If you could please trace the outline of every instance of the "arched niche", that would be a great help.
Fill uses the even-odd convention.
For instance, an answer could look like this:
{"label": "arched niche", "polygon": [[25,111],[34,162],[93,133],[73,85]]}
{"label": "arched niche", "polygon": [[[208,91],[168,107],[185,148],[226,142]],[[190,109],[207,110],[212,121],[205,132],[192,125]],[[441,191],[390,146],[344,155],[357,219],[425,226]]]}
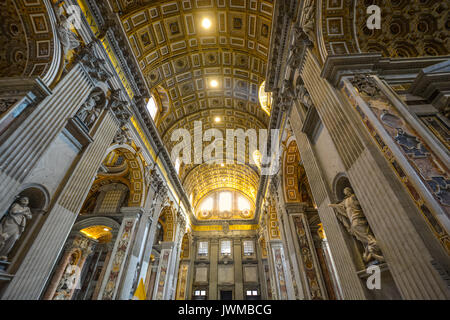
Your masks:
{"label": "arched niche", "polygon": [[39,184],[29,184],[22,186],[20,193],[19,191],[18,198],[23,196],[28,197],[29,201],[29,207],[33,213],[40,213],[45,212],[48,208],[50,200],[50,195],[47,189],[43,186]]}
{"label": "arched niche", "polygon": [[99,201],[103,200],[105,195],[104,192],[109,187],[105,187],[112,184],[126,186],[127,190],[122,186],[123,191],[127,191],[127,196],[121,195],[122,199],[119,205],[131,207],[142,207],[145,201],[146,187],[144,183],[144,167],[141,159],[134,148],[127,144],[115,144],[108,149],[101,167],[84,203],[80,214],[86,214],[95,212],[99,207]]}
{"label": "arched niche", "polygon": [[333,193],[336,201],[342,201],[345,197],[344,192],[344,188],[348,187],[352,188],[350,182],[345,173],[340,173],[334,178],[333,185]]}
{"label": "arched niche", "polygon": [[172,205],[166,205],[161,211],[160,217],[159,219],[164,231],[163,236],[163,241],[166,242],[170,242],[175,241],[176,226],[175,223],[175,211]]}
{"label": "arched niche", "polygon": [[[26,221],[26,225],[24,230],[19,239],[15,243],[8,255],[8,259],[11,263],[7,271],[8,273],[13,274],[15,273],[28,249],[33,244],[34,236],[41,226],[41,222],[45,219],[45,214],[49,208],[50,202],[50,195],[47,189],[43,185],[37,184],[27,184],[20,187],[21,191],[17,194],[16,199],[11,204],[11,205],[22,197],[26,197],[30,200],[28,206],[32,214],[32,219]],[[2,213],[7,215],[7,212]]]}
{"label": "arched niche", "polygon": [[301,159],[296,140],[292,138],[287,141],[287,145],[284,156],[283,169],[283,185],[285,201],[287,203],[292,203],[299,202],[306,203],[311,206],[315,205],[312,196],[308,180],[305,169],[301,163]]}

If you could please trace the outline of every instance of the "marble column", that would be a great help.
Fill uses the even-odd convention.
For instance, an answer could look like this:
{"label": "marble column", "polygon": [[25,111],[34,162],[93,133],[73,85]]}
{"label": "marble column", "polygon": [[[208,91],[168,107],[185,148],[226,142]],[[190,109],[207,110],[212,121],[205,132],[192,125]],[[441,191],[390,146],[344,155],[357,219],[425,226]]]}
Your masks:
{"label": "marble column", "polygon": [[58,198],[48,214],[44,223],[25,257],[14,278],[6,289],[2,299],[21,299],[32,300],[40,298],[54,266],[88,193],[93,180],[119,127],[118,122],[111,111],[107,111],[94,134],[92,143],[87,146]]}
{"label": "marble column", "polygon": [[209,260],[210,264],[209,273],[209,287],[208,292],[209,296],[209,300],[219,300],[218,293],[218,268],[219,246],[219,239],[210,239],[210,253]]}
{"label": "marble column", "polygon": [[292,108],[290,123],[297,141],[298,147],[302,157],[304,167],[310,184],[312,195],[318,207],[318,213],[329,242],[330,251],[335,262],[339,286],[342,290],[343,299],[348,300],[359,300],[366,299],[364,288],[357,274],[358,271],[354,262],[351,249],[347,243],[345,236],[333,210],[327,206],[331,201],[332,196],[321,169],[310,141],[306,134],[302,132],[302,130],[299,112],[296,108]]}
{"label": "marble column", "polygon": [[150,209],[149,219],[151,219],[151,221],[145,242],[145,245],[141,260],[141,266],[140,270],[139,279],[144,279],[144,283],[146,288],[148,288],[147,280],[150,279],[146,276],[148,273],[148,269],[150,265],[150,261],[153,245],[158,224],[159,215],[163,204],[164,199],[156,194],[154,194],[151,204]]}
{"label": "marble column", "polygon": [[271,251],[272,260],[273,260],[275,282],[274,285],[276,289],[277,300],[290,300],[294,299],[293,289],[292,284],[289,280],[287,270],[288,272],[285,256],[282,240],[270,240],[269,244]]}
{"label": "marble column", "polygon": [[243,256],[242,241],[241,239],[233,239],[233,254],[235,274],[235,300],[243,300],[244,298],[243,277],[242,254]]}
{"label": "marble column", "polygon": [[[56,271],[44,297],[42,298],[45,300],[61,299],[62,300],[71,300],[75,289],[79,288],[84,265],[86,259],[92,252],[93,247],[95,246],[95,242],[81,234],[78,234],[68,247]],[[61,289],[59,292],[58,287],[67,269],[68,266],[72,268],[77,278],[74,283],[74,288]],[[78,259],[71,262],[72,255],[75,255]]]}
{"label": "marble column", "polygon": [[149,220],[148,211],[143,208],[137,207],[133,208],[126,208],[128,214],[136,213],[138,219],[134,233],[128,259],[123,272],[125,277],[120,288],[120,292],[118,295],[119,299],[124,300],[132,299],[134,292],[132,289],[136,289],[132,286],[139,281],[138,275],[138,263],[140,263],[140,258],[142,254],[143,248],[145,244],[144,240],[148,229]]}
{"label": "marble column", "polygon": [[299,273],[301,269],[298,263],[302,261],[297,261],[298,255],[297,251],[295,249],[295,243],[296,239],[294,234],[292,233],[291,228],[292,223],[288,216],[287,209],[285,210],[280,209],[281,217],[279,218],[281,222],[281,227],[282,237],[285,241],[285,244],[287,249],[286,253],[291,266],[291,276],[293,279],[294,292],[296,296],[296,299],[302,300],[305,299],[305,292],[303,280]]}
{"label": "marble column", "polygon": [[131,249],[131,243],[141,211],[140,208],[122,208],[120,213],[123,213],[123,219],[114,246],[109,263],[108,264],[98,297],[98,300],[111,300],[120,299],[119,292],[122,278],[124,274],[127,258]]}
{"label": "marble column", "polygon": [[167,300],[168,290],[170,286],[169,281],[169,270],[171,266],[175,244],[175,242],[163,242],[161,245],[162,251],[161,249],[160,259],[156,276],[155,281],[155,289],[153,295],[153,300]]}
{"label": "marble column", "polygon": [[291,229],[291,233],[295,238],[296,240],[294,244],[296,249],[298,262],[302,271],[303,279],[305,286],[305,291],[307,299],[314,300],[322,300],[327,299],[327,295],[324,282],[322,276],[321,269],[316,252],[307,217],[304,206],[300,205],[295,206],[290,206],[289,211],[289,224]]}

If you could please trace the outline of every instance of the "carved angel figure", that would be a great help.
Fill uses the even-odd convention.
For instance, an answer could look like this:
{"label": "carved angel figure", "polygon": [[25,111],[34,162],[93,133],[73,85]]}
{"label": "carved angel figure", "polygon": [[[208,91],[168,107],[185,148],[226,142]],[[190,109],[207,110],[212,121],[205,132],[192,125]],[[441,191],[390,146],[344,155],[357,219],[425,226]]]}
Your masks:
{"label": "carved angel figure", "polygon": [[348,187],[344,189],[345,198],[341,203],[335,204],[330,204],[329,206],[336,209],[338,218],[350,234],[362,243],[364,247],[363,259],[366,264],[376,259],[380,263],[384,262],[384,258],[371,229],[359,203],[359,202],[351,188]]}

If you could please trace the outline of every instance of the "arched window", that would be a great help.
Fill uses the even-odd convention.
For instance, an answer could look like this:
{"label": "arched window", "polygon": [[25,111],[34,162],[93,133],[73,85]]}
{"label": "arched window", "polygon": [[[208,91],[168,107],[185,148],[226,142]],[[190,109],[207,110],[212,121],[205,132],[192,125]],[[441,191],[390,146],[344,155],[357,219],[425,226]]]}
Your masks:
{"label": "arched window", "polygon": [[202,219],[218,218],[223,219],[250,219],[254,212],[254,204],[252,204],[251,200],[237,190],[220,190],[213,192],[201,200],[196,206],[197,216]]}
{"label": "arched window", "polygon": [[209,211],[213,210],[214,202],[214,201],[213,197],[209,196],[211,197],[206,198],[202,203],[200,207],[200,210],[205,211]]}
{"label": "arched window", "polygon": [[147,109],[149,113],[153,120],[155,120],[156,116],[158,112],[158,107],[156,103],[155,98],[152,96],[151,96],[147,104]]}
{"label": "arched window", "polygon": [[239,194],[237,201],[238,210],[240,211],[251,210],[251,206],[249,201],[244,197],[240,195]]}

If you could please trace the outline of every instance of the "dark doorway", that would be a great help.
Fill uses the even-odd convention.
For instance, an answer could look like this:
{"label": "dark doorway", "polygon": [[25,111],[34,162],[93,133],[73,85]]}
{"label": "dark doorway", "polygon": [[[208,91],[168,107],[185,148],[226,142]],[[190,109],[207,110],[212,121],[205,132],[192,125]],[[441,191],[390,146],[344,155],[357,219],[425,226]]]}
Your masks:
{"label": "dark doorway", "polygon": [[220,291],[220,300],[232,300],[232,291]]}

